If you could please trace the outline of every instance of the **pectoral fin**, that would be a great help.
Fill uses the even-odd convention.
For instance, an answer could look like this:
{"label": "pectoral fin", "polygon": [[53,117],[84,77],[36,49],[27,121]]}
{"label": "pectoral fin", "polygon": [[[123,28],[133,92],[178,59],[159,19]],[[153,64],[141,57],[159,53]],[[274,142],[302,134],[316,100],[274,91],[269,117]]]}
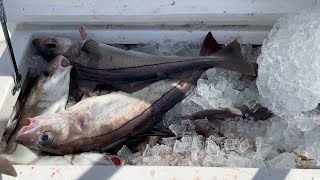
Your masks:
{"label": "pectoral fin", "polygon": [[84,43],[84,44],[82,48],[82,50],[93,56],[101,58],[99,57],[101,57],[100,46],[99,48],[99,43],[98,43],[95,41],[91,39],[90,39],[88,40]]}

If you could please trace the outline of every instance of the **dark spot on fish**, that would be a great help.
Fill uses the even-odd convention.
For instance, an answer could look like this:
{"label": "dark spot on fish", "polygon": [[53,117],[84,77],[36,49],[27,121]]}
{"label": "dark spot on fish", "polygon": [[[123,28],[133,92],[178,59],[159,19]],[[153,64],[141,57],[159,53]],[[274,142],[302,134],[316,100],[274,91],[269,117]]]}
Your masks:
{"label": "dark spot on fish", "polygon": [[175,5],[175,1],[174,1],[169,5]]}

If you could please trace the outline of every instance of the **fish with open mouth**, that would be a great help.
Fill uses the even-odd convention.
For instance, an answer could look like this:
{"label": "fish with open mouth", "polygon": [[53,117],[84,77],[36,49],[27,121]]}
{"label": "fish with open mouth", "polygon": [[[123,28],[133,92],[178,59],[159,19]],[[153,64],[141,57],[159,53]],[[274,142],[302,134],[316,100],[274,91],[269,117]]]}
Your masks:
{"label": "fish with open mouth", "polygon": [[69,60],[63,56],[59,54],[54,60],[50,62],[48,71],[44,71],[39,77],[36,83],[32,88],[23,108],[16,128],[9,138],[4,154],[1,154],[0,156],[5,157],[10,161],[16,164],[25,164],[31,161],[33,161],[29,159],[35,159],[40,152],[35,151],[31,151],[26,147],[22,145],[15,142],[17,133],[19,129],[28,124],[27,118],[46,114],[58,112],[65,109],[69,93],[70,73],[72,67]]}
{"label": "fish with open mouth", "polygon": [[[86,152],[95,150],[98,151],[109,145],[129,136],[133,136],[149,128],[161,119],[164,114],[176,104],[184,99],[194,88],[197,81],[205,69],[190,69],[190,71],[180,74],[184,80],[178,79],[168,79],[160,80],[149,85],[138,91],[131,94],[120,91],[101,96],[90,97],[79,102],[75,105],[61,112],[28,118],[29,125],[22,127],[17,136],[17,142],[21,143],[31,148],[40,150],[56,154],[66,154]],[[214,64],[227,69],[237,69],[244,73],[249,74],[253,73],[251,66],[242,57],[235,56],[234,46],[238,46],[235,42],[219,51],[223,54],[229,53],[229,58],[223,58],[222,55],[217,58],[208,58],[206,63],[210,64],[209,59],[214,62],[210,65]]]}
{"label": "fish with open mouth", "polygon": [[236,41],[234,41],[221,50],[213,54],[205,54],[209,56],[194,56],[190,57],[184,56],[162,56],[131,50],[125,50],[112,46],[96,42],[92,39],[86,40],[74,40],[62,37],[39,37],[32,40],[32,45],[41,56],[48,61],[57,55],[63,55],[69,59],[74,67],[74,75],[80,87],[94,89],[99,83],[112,85],[122,91],[127,92],[132,92],[131,88],[137,84],[132,85],[132,83],[142,83],[144,88],[144,81],[152,81],[149,84],[158,80],[169,78],[175,78],[184,80],[179,74],[191,70],[207,69],[214,67],[222,68],[246,74],[256,76],[248,62],[245,62],[242,57],[240,44]]}

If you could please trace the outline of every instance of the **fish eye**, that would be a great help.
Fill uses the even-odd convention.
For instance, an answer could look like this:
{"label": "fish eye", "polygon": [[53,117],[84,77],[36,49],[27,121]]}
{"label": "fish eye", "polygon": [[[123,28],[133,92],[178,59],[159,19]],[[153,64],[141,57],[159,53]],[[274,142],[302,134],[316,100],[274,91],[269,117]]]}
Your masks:
{"label": "fish eye", "polygon": [[48,71],[44,71],[43,74],[46,78],[47,77],[49,76],[49,72]]}
{"label": "fish eye", "polygon": [[43,132],[39,137],[39,144],[41,145],[45,145],[50,144],[53,140],[53,134],[50,132]]}
{"label": "fish eye", "polygon": [[41,139],[43,142],[47,142],[49,139],[49,135],[45,134],[41,137]]}
{"label": "fish eye", "polygon": [[46,48],[53,49],[57,47],[56,44],[52,43],[47,43],[45,46]]}

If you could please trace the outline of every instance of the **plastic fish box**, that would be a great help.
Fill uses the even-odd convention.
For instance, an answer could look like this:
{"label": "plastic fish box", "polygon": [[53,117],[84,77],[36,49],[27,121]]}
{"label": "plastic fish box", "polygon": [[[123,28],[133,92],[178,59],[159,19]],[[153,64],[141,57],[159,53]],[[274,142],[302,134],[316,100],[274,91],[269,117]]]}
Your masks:
{"label": "plastic fish box", "polygon": [[[314,6],[317,1],[311,0],[272,0],[268,1],[258,0],[231,0],[227,1],[213,0],[196,1],[192,0],[152,0],[148,1],[140,0],[93,0],[89,1],[83,0],[57,0],[53,1],[47,0],[38,1],[34,0],[5,0],[4,3],[14,51],[19,70],[22,75],[22,82],[24,81],[29,66],[26,60],[26,55],[31,52],[30,43],[32,37],[40,35],[59,35],[79,39],[78,25],[82,23],[86,25],[89,36],[102,42],[110,44],[127,44],[147,43],[153,41],[171,40],[177,42],[183,41],[193,43],[200,43],[208,31],[212,32],[218,43],[225,44],[236,38],[245,44],[262,44],[273,24],[281,15]],[[15,165],[18,175],[17,179],[126,179],[130,178],[139,179],[276,179],[316,179],[320,177],[320,171],[316,170],[296,169],[270,169],[215,167],[183,167],[125,166],[117,167],[96,165],[92,166],[45,166]],[[1,34],[0,85],[0,137],[2,136],[20,91],[13,96],[12,92],[14,85],[14,73],[8,52],[4,41],[3,34]],[[2,175],[2,179],[16,179],[10,176]]]}

